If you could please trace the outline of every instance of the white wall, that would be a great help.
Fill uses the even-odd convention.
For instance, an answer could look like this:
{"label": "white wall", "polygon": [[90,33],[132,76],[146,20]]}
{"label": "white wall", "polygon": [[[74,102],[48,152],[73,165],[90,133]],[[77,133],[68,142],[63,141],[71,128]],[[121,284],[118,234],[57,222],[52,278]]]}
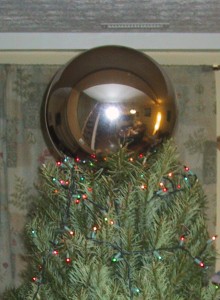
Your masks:
{"label": "white wall", "polygon": [[[58,51],[19,51],[13,50],[7,51],[1,50],[0,46],[0,63],[19,64],[64,64],[75,56],[82,52],[78,50]],[[143,51],[149,55],[153,58],[159,63],[169,65],[176,65],[174,64],[183,65],[207,65],[220,64],[220,50],[216,51],[159,51],[149,51]]]}
{"label": "white wall", "polygon": [[171,33],[149,32],[137,33],[123,32],[83,33],[76,32],[74,33],[57,33],[55,32],[51,33],[43,32],[45,33],[34,32],[36,33],[30,32],[16,33],[10,32],[12,33],[0,33],[0,50],[37,50],[42,51],[50,50],[63,51],[73,49],[88,49],[104,45],[118,45],[125,46],[141,50],[142,49],[146,49],[156,51],[159,49],[166,50],[184,50],[199,51],[197,50],[210,51],[220,50],[220,33]]}

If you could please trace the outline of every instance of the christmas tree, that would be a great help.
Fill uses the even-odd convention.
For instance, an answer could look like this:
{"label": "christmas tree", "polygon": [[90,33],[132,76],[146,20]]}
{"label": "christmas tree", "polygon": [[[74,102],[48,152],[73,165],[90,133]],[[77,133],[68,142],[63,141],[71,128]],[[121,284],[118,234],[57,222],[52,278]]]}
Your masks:
{"label": "christmas tree", "polygon": [[186,166],[179,162],[176,148],[172,141],[167,141],[154,149],[137,155],[122,147],[116,152],[104,158],[97,158],[93,155],[88,159],[66,157],[60,161],[42,166],[39,187],[39,195],[26,228],[27,254],[28,259],[27,282],[17,289],[8,290],[3,299],[24,299],[63,300],[71,299],[90,300],[123,300],[127,299],[160,300],[204,300],[219,299],[219,289],[210,280],[215,260],[214,242],[217,236],[210,236],[207,230],[205,213],[206,207],[206,198],[200,183],[195,174]]}

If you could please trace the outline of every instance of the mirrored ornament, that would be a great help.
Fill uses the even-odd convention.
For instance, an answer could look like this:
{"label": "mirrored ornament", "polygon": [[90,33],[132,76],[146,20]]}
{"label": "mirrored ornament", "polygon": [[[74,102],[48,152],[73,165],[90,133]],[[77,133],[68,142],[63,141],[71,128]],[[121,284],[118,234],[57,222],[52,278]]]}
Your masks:
{"label": "mirrored ornament", "polygon": [[136,50],[130,48],[117,46],[104,46],[86,51],[69,62],[62,68],[57,73],[50,84],[46,98],[44,114],[47,134],[53,147],[59,155],[75,156],[81,153],[104,155],[114,152],[122,146],[126,145],[130,150],[142,152],[160,143],[166,138],[170,137],[174,128],[176,116],[175,95],[173,87],[168,76],[161,66],[148,56]]}

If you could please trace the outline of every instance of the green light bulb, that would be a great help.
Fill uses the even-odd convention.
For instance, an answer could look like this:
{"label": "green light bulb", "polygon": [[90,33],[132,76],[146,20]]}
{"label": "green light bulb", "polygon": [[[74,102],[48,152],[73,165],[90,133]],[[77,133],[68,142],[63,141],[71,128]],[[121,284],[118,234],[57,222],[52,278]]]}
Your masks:
{"label": "green light bulb", "polygon": [[37,237],[36,231],[34,230],[32,230],[31,233],[32,237]]}
{"label": "green light bulb", "polygon": [[117,262],[117,260],[118,259],[114,258],[113,257],[112,262]]}
{"label": "green light bulb", "polygon": [[140,289],[135,287],[136,288],[132,288],[131,290],[133,294],[139,294],[140,293]]}

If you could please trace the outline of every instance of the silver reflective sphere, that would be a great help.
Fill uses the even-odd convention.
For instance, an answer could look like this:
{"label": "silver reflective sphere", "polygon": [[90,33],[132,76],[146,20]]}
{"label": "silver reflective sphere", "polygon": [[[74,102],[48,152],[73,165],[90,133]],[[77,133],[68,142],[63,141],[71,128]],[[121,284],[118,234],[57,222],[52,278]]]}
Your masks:
{"label": "silver reflective sphere", "polygon": [[45,104],[45,120],[48,135],[53,146],[59,154],[75,155],[79,152],[94,153],[104,155],[116,151],[121,145],[125,145],[133,151],[143,151],[159,143],[165,138],[171,136],[174,126],[176,117],[175,96],[173,88],[167,75],[161,67],[152,59],[140,52],[129,48],[113,46],[106,46],[93,49],[83,53],[70,62],[56,74],[50,85]]}

